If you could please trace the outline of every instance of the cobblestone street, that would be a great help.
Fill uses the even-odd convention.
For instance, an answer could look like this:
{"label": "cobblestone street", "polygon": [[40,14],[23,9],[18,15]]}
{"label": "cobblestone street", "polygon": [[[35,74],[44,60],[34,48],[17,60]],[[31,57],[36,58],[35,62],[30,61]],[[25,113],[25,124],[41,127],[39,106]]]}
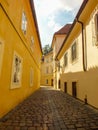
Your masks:
{"label": "cobblestone street", "polygon": [[0,130],[98,130],[98,111],[85,104],[74,98],[60,91],[58,91],[48,87],[43,87],[41,88],[30,96],[30,97],[20,104],[13,110],[0,120]]}

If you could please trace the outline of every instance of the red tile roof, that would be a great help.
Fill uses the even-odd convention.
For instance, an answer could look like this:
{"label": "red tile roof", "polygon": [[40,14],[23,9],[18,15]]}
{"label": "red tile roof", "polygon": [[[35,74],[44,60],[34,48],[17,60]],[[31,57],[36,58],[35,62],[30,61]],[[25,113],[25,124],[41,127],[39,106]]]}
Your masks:
{"label": "red tile roof", "polygon": [[66,24],[66,25],[61,28],[61,29],[54,33],[54,35],[57,34],[68,34],[69,31],[72,24]]}

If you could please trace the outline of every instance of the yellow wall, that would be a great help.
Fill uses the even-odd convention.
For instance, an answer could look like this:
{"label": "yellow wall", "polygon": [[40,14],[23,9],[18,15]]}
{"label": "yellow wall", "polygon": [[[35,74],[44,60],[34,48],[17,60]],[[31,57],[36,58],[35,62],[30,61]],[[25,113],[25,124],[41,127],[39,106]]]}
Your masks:
{"label": "yellow wall", "polygon": [[[52,85],[53,75],[53,71],[52,73],[53,67],[53,60],[51,60],[51,57],[53,57],[53,52],[49,52],[51,53],[45,55],[44,58],[44,62],[41,63],[41,85],[46,85],[51,86]],[[46,69],[48,66],[48,73],[46,73]],[[48,80],[48,84],[47,85],[46,80]],[[48,63],[47,61],[48,59]]]}
{"label": "yellow wall", "polygon": [[[1,50],[0,52],[0,56],[2,55],[2,59],[0,58],[0,117],[4,116],[5,114],[22,101],[33,92],[40,87],[40,64],[41,52],[39,44],[38,38],[35,27],[33,18],[31,17],[32,15],[30,8],[29,2],[27,0],[24,2],[25,1],[10,0],[6,1],[2,0],[0,3],[0,41],[3,46],[2,52]],[[22,59],[22,72],[21,85],[19,88],[11,89],[11,82],[12,72],[13,58],[15,51]],[[24,35],[21,29],[21,23],[22,11],[23,9],[26,13],[27,18],[28,22],[28,26],[26,35]],[[33,86],[30,87],[30,70],[32,66],[34,72],[33,77]],[[30,40],[30,36],[31,36],[33,35],[35,41],[34,44],[33,49],[33,53],[30,46],[31,45]]]}
{"label": "yellow wall", "polygon": [[62,34],[58,35],[54,35],[53,40],[52,46],[53,50],[53,76],[54,84],[54,88],[58,89],[59,87],[58,83],[60,79],[60,75],[58,69],[57,64],[55,60],[55,58],[58,52],[59,51],[62,44],[66,36],[66,34]]}

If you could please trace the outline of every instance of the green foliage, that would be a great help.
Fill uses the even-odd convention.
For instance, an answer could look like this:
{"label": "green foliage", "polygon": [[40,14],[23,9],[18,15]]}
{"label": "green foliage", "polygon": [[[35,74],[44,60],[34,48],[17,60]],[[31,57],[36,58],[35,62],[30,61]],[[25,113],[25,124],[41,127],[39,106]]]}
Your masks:
{"label": "green foliage", "polygon": [[48,44],[44,46],[42,50],[43,51],[43,55],[44,55],[50,52],[52,49],[49,45],[50,44]]}

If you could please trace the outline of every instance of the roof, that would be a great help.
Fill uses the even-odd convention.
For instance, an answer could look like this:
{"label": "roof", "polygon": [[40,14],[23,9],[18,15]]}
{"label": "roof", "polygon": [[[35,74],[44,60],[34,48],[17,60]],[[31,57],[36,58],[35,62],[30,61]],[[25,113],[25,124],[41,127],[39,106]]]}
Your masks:
{"label": "roof", "polygon": [[52,41],[52,45],[50,46],[53,46],[53,40],[56,34],[57,35],[61,35],[66,34],[67,35],[72,25],[73,24],[68,24],[64,25],[61,29],[54,33]]}
{"label": "roof", "polygon": [[86,5],[88,1],[89,0],[83,0],[83,2],[77,14],[71,27],[65,39],[64,40],[64,41],[60,49],[55,58],[56,60],[58,56],[62,49],[68,38],[76,23],[80,16]]}
{"label": "roof", "polygon": [[67,24],[65,25],[61,28],[61,29],[54,33],[54,35],[59,34],[68,34],[70,28],[72,24]]}
{"label": "roof", "polygon": [[32,13],[34,20],[37,33],[39,42],[40,47],[41,51],[42,54],[42,49],[40,37],[38,26],[37,21],[35,9],[33,0],[28,0],[30,1],[30,5],[31,7]]}

